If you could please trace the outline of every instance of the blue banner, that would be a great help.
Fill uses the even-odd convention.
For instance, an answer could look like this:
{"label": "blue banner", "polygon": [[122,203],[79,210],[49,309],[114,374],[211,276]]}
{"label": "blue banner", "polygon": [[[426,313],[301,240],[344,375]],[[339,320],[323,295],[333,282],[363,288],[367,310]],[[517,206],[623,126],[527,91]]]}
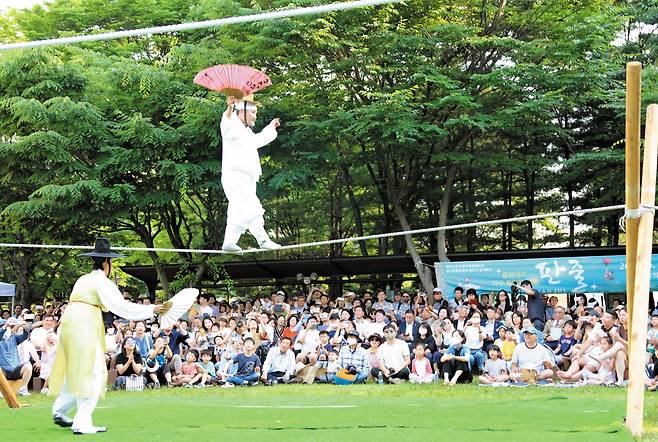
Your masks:
{"label": "blue banner", "polygon": [[[554,293],[591,293],[595,292],[626,293],[626,255],[613,255],[611,256],[596,256],[530,259],[497,260],[435,263],[435,269],[438,285],[451,298],[454,287],[460,286],[465,289],[472,288],[482,292],[497,291],[503,289],[509,291],[512,283],[520,284],[524,280],[530,280],[535,288],[543,292]],[[658,290],[658,258],[652,255],[651,290]]]}

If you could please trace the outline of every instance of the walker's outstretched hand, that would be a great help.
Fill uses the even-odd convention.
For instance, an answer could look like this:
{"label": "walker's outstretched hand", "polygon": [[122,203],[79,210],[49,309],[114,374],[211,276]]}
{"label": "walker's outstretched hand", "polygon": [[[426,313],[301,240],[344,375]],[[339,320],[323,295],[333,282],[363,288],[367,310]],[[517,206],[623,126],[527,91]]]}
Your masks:
{"label": "walker's outstretched hand", "polygon": [[281,125],[280,120],[279,118],[275,118],[269,123],[275,127],[273,128],[277,128]]}

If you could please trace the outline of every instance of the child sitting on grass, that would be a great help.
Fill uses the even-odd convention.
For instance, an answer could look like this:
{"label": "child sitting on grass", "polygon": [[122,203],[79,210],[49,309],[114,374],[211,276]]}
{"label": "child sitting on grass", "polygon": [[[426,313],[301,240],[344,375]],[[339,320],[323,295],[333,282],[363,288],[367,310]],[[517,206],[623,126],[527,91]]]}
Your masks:
{"label": "child sitting on grass", "polygon": [[573,319],[565,322],[563,330],[563,334],[560,338],[558,347],[555,349],[556,361],[557,365],[561,368],[565,368],[566,363],[570,362],[570,358],[573,350],[577,342],[574,336],[577,326]]}
{"label": "child sitting on grass", "polygon": [[198,363],[206,373],[209,379],[208,380],[209,383],[215,383],[217,379],[215,367],[211,360],[212,358],[212,353],[210,350],[202,351],[201,357],[202,361]]}
{"label": "child sitting on grass", "polygon": [[250,385],[256,385],[260,376],[261,362],[259,357],[254,354],[255,350],[255,343],[253,339],[254,338],[246,337],[243,342],[244,353],[241,353],[233,357],[233,363],[237,365],[237,370],[234,376],[229,377],[224,387],[231,387],[237,385],[243,386]]}
{"label": "child sitting on grass", "polygon": [[483,384],[489,384],[501,382],[507,382],[509,379],[509,374],[505,360],[502,357],[502,353],[499,347],[495,345],[490,347],[488,354],[489,358],[485,363],[485,369],[483,375],[479,377],[479,382]]}
{"label": "child sitting on grass", "polygon": [[189,350],[186,355],[186,361],[182,364],[181,373],[174,376],[172,380],[175,386],[184,386],[189,388],[193,386],[195,383],[200,382],[200,386],[204,386],[208,379],[208,376],[205,371],[201,368],[197,362],[197,354],[196,350]]}
{"label": "child sitting on grass", "polygon": [[411,373],[409,376],[410,383],[421,384],[427,384],[432,382],[434,378],[434,374],[433,374],[430,361],[425,356],[425,348],[422,343],[418,343],[414,349],[414,358],[411,365]]}
{"label": "child sitting on grass", "polygon": [[494,343],[500,350],[502,355],[502,359],[506,362],[506,367],[509,372],[511,366],[511,362],[512,356],[516,347],[515,332],[513,328],[509,327],[500,327],[498,331],[500,337]]}

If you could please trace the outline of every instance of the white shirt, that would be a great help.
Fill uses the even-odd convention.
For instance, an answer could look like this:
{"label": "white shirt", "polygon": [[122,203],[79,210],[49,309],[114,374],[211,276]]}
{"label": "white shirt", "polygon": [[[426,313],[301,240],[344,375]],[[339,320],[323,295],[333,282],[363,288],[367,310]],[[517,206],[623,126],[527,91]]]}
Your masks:
{"label": "white shirt", "polygon": [[480,337],[480,331],[477,327],[468,325],[464,328],[465,340],[465,344],[470,350],[481,349],[483,345],[483,341]]}
{"label": "white shirt", "polygon": [[544,361],[552,362],[546,348],[542,345],[538,344],[533,348],[529,348],[525,342],[516,346],[512,356],[511,363],[516,364],[519,369],[530,369],[538,371],[544,371]]}
{"label": "white shirt", "polygon": [[408,344],[400,339],[396,339],[391,345],[388,341],[384,341],[377,350],[377,354],[380,360],[385,367],[397,370],[401,369],[405,364],[404,358],[410,356],[410,352]]}
{"label": "white shirt", "polygon": [[237,114],[233,113],[229,119],[224,112],[220,126],[222,138],[222,174],[232,171],[246,172],[257,180],[262,173],[258,149],[272,142],[277,136],[276,128],[271,124],[265,127],[260,133],[256,134],[239,119]]}

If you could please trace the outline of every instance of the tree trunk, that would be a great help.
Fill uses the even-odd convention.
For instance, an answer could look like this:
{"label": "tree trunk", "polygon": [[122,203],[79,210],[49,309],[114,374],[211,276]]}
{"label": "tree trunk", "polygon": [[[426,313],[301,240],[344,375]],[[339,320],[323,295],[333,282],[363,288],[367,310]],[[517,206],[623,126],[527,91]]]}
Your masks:
{"label": "tree trunk", "polygon": [[[363,222],[362,220],[361,211],[353,191],[352,180],[348,168],[344,163],[341,165],[343,181],[345,185],[355,222],[357,236],[364,236]],[[368,253],[365,241],[358,241],[362,256],[368,256]]]}
{"label": "tree trunk", "polygon": [[[444,192],[440,204],[439,223],[439,227],[445,227],[447,224],[449,210],[451,203],[451,198],[452,190],[457,170],[457,166],[453,164],[449,167]],[[440,230],[437,235],[437,241],[438,257],[440,262],[448,262],[449,260],[447,255],[446,236],[446,230]]]}
{"label": "tree trunk", "polygon": [[[530,173],[526,172],[526,215],[530,216],[534,215],[535,191],[535,182],[536,172],[532,170]],[[532,250],[534,245],[534,234],[533,221],[529,220],[527,223],[527,246],[529,250]]]}

